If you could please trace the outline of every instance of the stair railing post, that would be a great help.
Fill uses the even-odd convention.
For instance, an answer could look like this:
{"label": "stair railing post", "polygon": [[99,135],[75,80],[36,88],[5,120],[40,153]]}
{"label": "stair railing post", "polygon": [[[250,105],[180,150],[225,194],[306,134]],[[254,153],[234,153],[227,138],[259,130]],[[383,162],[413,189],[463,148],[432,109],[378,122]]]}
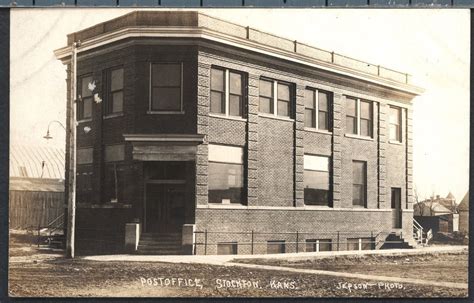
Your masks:
{"label": "stair railing post", "polygon": [[299,233],[300,232],[296,231],[296,253],[300,252],[299,251],[299,247],[298,249],[299,243]]}
{"label": "stair railing post", "polygon": [[38,234],[37,241],[37,246],[39,249],[40,245],[40,225],[38,225],[38,231],[37,236]]}
{"label": "stair railing post", "polygon": [[337,231],[337,251],[339,251],[339,247],[340,243],[339,244],[340,240],[340,233],[341,232]]}
{"label": "stair railing post", "polygon": [[253,256],[254,252],[254,232],[252,229],[251,234],[251,253]]}
{"label": "stair railing post", "polygon": [[204,249],[205,251],[205,255],[207,255],[207,228],[205,231],[205,241],[204,245],[205,245]]}

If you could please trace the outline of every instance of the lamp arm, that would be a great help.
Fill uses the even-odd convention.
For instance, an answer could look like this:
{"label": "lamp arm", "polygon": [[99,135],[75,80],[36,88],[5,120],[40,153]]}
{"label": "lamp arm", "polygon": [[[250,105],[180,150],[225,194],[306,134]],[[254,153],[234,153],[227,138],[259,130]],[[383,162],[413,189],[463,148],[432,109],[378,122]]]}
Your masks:
{"label": "lamp arm", "polygon": [[56,120],[53,120],[49,122],[48,127],[48,132],[52,123],[56,123],[59,124],[66,132],[66,128],[60,121]]}

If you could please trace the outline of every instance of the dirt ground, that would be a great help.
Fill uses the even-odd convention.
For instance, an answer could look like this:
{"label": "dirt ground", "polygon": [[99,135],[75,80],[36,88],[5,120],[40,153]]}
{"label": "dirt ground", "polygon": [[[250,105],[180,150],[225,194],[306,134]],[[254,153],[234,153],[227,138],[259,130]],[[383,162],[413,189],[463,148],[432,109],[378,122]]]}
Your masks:
{"label": "dirt ground", "polygon": [[315,260],[308,260],[296,262],[291,262],[284,260],[238,260],[238,262],[289,267],[354,273],[408,278],[437,281],[464,283],[468,283],[468,252],[463,253],[437,254],[406,256],[382,256],[378,255],[356,256],[344,256]]}
{"label": "dirt ground", "polygon": [[[35,246],[28,246],[14,236],[10,247],[9,294],[13,297],[150,297],[311,297],[458,297],[467,296],[467,289],[454,289],[407,284],[379,286],[377,282],[310,274],[301,274],[262,270],[251,270],[239,267],[190,264],[174,264],[153,262],[102,262],[77,259],[73,260],[65,259],[56,252],[38,252]],[[427,256],[421,258],[409,257],[412,263],[389,263],[382,274],[394,276],[399,273],[407,271],[412,267],[419,271],[438,264],[445,264],[440,260],[445,257],[449,260],[461,260],[453,270],[440,276],[429,276],[430,280],[447,279],[451,272],[460,278],[457,282],[466,281],[462,277],[467,274],[467,255],[445,255],[433,259]],[[382,273],[383,265],[388,259],[374,260],[320,260],[305,264],[292,263],[291,266],[335,270],[346,270],[350,272],[363,271],[363,267],[376,267],[371,273]],[[397,266],[403,266],[404,270],[394,271]]]}

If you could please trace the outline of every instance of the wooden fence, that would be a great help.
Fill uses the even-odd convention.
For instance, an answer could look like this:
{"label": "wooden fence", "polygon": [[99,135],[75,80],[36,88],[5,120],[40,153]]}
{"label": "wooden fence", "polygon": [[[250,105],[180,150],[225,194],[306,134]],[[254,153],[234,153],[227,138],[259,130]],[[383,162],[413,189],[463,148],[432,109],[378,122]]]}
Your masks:
{"label": "wooden fence", "polygon": [[25,191],[9,190],[9,227],[12,229],[23,229],[45,227],[52,221],[62,214],[64,213],[64,192],[38,191]]}

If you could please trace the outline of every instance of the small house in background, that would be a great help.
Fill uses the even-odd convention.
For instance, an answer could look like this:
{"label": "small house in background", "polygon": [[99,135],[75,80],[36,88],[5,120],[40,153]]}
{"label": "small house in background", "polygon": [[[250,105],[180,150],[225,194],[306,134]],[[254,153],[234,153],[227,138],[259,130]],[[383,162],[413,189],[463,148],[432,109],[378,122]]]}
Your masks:
{"label": "small house in background", "polygon": [[65,157],[64,150],[47,146],[41,146],[11,145],[9,161],[10,165],[9,170],[9,225],[10,229],[28,229],[48,226],[48,224],[57,219],[56,224],[62,224],[62,218],[60,218],[64,213],[65,204],[64,195],[64,161]]}
{"label": "small house in background", "polygon": [[462,200],[458,206],[459,218],[459,231],[469,233],[469,192],[467,192]]}
{"label": "small house in background", "polygon": [[453,194],[450,192],[446,198],[442,198],[438,195],[424,201],[414,204],[414,217],[425,230],[430,230],[434,233],[440,232],[449,233],[455,232],[459,230],[459,216],[457,208],[456,200]]}

